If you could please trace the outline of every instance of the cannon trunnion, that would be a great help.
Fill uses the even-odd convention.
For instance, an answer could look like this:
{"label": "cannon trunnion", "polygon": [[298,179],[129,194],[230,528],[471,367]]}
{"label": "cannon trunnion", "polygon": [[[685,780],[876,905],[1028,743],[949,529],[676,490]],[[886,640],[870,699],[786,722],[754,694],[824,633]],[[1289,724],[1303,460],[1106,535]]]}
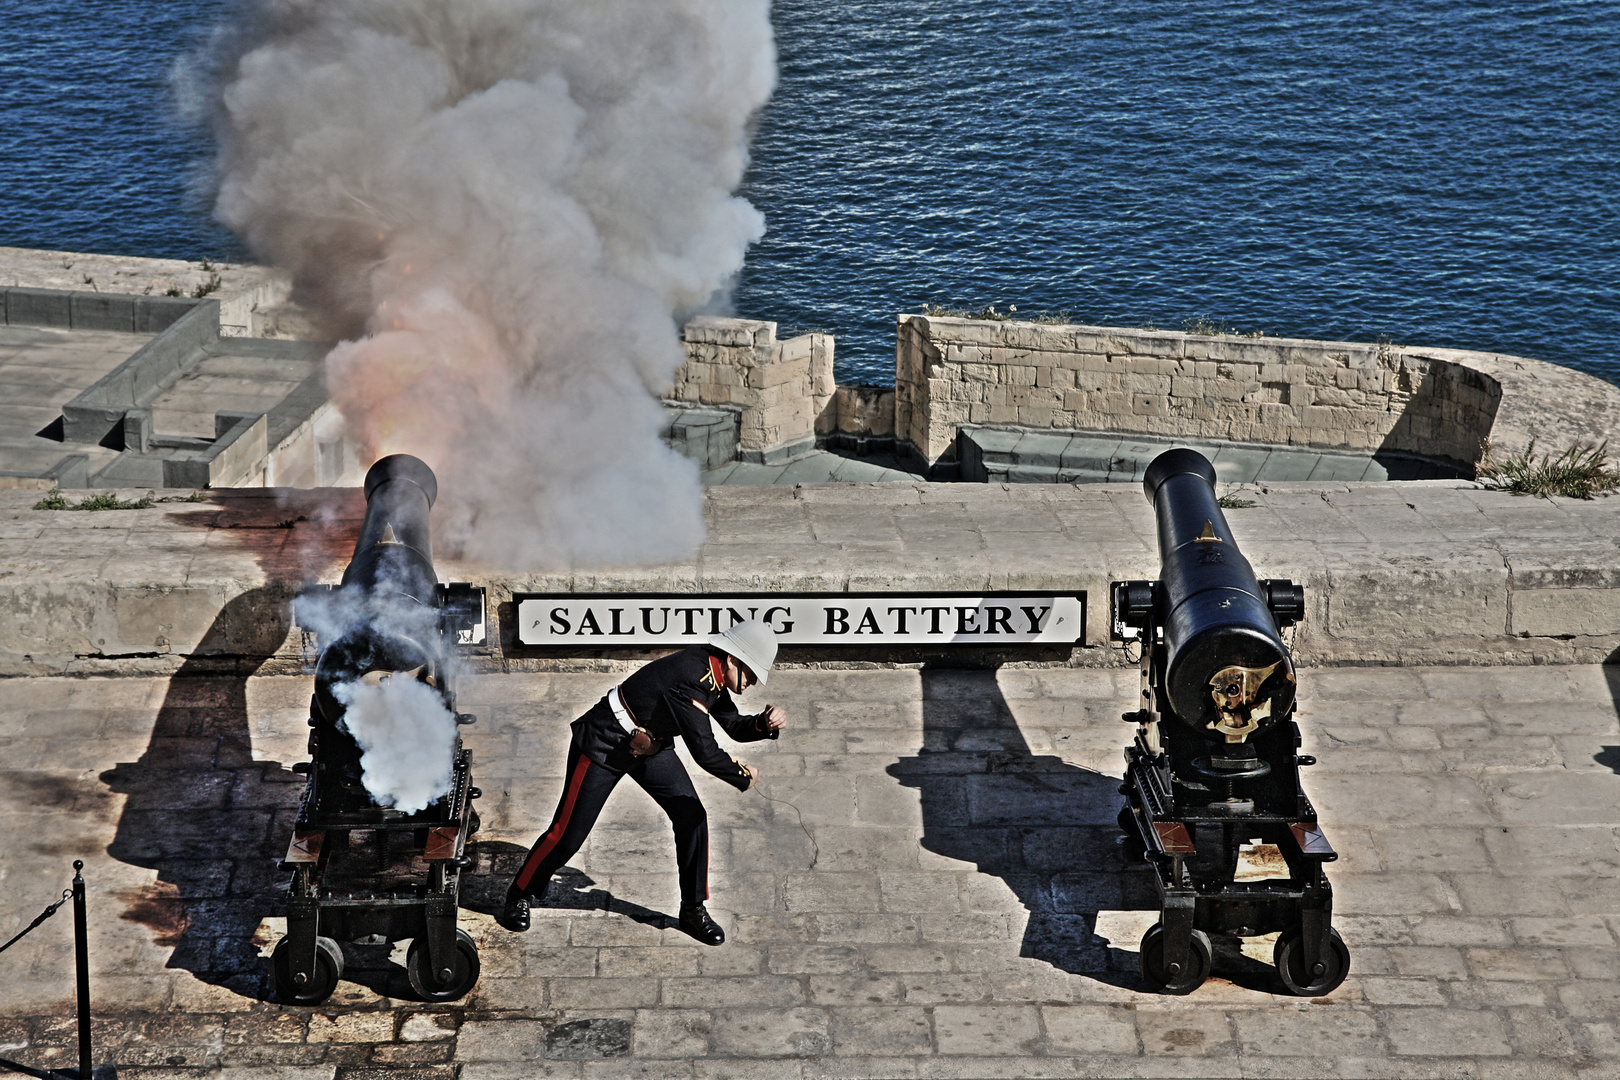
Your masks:
{"label": "cannon trunnion", "polygon": [[[455,711],[453,683],[456,645],[482,643],[485,593],[471,585],[439,584],[432,562],[428,514],[437,494],[436,478],[426,464],[406,454],[377,460],[365,478],[367,509],[353,557],[338,586],[308,588],[295,604],[298,626],[316,635],[319,650],[309,719],[311,760],[292,767],[308,778],[282,869],[292,873],[286,901],[287,934],[272,952],[270,971],[273,992],[285,1003],[316,1005],[332,993],[344,970],[340,941],[412,941],[405,964],[412,987],[425,1001],[449,1001],[470,992],[481,970],[474,940],[456,927],[461,873],[472,864],[464,846],[479,827],[470,751],[462,748],[459,729],[477,718]],[[347,721],[355,687],[377,688],[389,679],[409,684],[406,701],[430,711],[456,732],[440,741],[449,788],[420,809],[401,809],[373,796],[364,783],[362,746]],[[371,738],[395,738],[387,714]]]}
{"label": "cannon trunnion", "polygon": [[[1135,739],[1126,749],[1125,804],[1118,815],[1128,858],[1151,862],[1161,900],[1161,917],[1141,941],[1142,974],[1157,990],[1188,994],[1206,980],[1212,964],[1211,933],[1246,936],[1280,933],[1272,958],[1289,992],[1317,997],[1337,988],[1349,970],[1349,952],[1331,924],[1332,894],[1323,865],[1337,858],[1300,783],[1300,768],[1316,761],[1298,753],[1302,740],[1293,716],[1297,678],[1280,630],[1304,618],[1303,588],[1286,580],[1259,580],[1237,546],[1214,493],[1215,472],[1209,461],[1191,449],[1173,449],[1155,459],[1145,474],[1144,490],[1156,513],[1161,564],[1159,580],[1116,582],[1111,587],[1114,639],[1140,642],[1142,682],[1137,708],[1122,717],[1136,726]],[[1246,845],[1258,856],[1254,866],[1239,866]]]}

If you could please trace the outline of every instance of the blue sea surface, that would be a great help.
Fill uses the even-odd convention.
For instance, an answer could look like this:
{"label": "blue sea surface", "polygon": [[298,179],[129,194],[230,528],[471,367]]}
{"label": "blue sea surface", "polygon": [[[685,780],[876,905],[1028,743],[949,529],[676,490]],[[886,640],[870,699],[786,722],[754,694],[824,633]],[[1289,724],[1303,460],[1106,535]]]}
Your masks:
{"label": "blue sea surface", "polygon": [[[892,380],[895,314],[926,305],[1062,313],[1076,321],[1178,328],[1196,318],[1267,334],[1488,349],[1558,361],[1620,383],[1620,0],[1485,5],[1429,0],[1297,4],[1151,0],[1009,4],[777,0],[780,87],[759,122],[745,194],[765,212],[770,232],[752,252],[734,294],[738,314],[837,334],[840,381]],[[76,6],[4,0],[0,23],[0,244],[189,258],[245,256],[193,192],[210,153],[206,134],[178,125],[165,79],[172,62],[203,39],[227,0],[107,0]]]}

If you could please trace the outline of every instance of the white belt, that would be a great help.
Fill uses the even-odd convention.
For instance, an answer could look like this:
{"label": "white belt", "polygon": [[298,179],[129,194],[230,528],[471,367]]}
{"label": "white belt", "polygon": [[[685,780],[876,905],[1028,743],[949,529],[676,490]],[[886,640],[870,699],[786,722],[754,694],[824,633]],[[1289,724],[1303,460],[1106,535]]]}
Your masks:
{"label": "white belt", "polygon": [[632,734],[637,726],[633,718],[624,704],[618,686],[610,690],[607,696],[607,700],[614,715],[627,734]]}

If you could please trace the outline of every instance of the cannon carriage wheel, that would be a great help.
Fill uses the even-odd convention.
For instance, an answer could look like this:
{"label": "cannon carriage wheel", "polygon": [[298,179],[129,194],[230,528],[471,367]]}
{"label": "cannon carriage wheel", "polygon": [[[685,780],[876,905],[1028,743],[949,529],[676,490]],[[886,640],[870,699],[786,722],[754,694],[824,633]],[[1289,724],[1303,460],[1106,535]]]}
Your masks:
{"label": "cannon carriage wheel", "polygon": [[1211,971],[1213,952],[1210,940],[1203,931],[1192,930],[1189,952],[1190,962],[1186,970],[1171,972],[1165,958],[1165,946],[1167,934],[1162,923],[1157,923],[1146,932],[1141,942],[1139,955],[1141,974],[1156,992],[1177,995],[1190,994],[1205,982]]}
{"label": "cannon carriage wheel", "polygon": [[283,937],[272,951],[270,967],[272,989],[277,999],[286,1003],[305,1006],[318,1005],[334,992],[343,972],[344,962],[342,951],[335,940],[319,935],[316,939],[316,951],[314,971],[306,984],[301,986],[294,981],[292,970],[292,945],[290,937]]}
{"label": "cannon carriage wheel", "polygon": [[1320,997],[1329,994],[1341,984],[1348,973],[1350,964],[1349,951],[1336,929],[1328,928],[1325,947],[1316,966],[1319,971],[1306,971],[1301,927],[1296,926],[1280,935],[1274,948],[1273,958],[1278,973],[1289,992],[1297,996]]}
{"label": "cannon carriage wheel", "polygon": [[408,978],[413,989],[424,1001],[439,1002],[456,1000],[469,993],[479,978],[481,966],[475,941],[464,931],[456,929],[455,946],[450,966],[439,972],[430,972],[427,945],[421,936],[413,940],[407,954],[406,966]]}

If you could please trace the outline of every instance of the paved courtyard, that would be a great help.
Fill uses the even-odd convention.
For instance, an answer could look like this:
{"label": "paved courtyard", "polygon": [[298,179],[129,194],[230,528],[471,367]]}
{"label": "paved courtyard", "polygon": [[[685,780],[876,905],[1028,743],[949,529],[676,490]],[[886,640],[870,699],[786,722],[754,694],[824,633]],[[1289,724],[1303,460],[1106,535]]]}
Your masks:
{"label": "paved courtyard", "polygon": [[[480,675],[461,687],[485,824],[462,923],[482,947],[483,978],[468,1000],[434,1007],[409,1001],[401,947],[346,945],[346,981],[321,1008],[268,1003],[261,956],[279,933],[280,856],[300,787],[310,681],[301,677],[12,679],[0,682],[6,844],[0,851],[0,936],[16,932],[67,885],[74,857],[87,860],[98,1056],[126,1078],[194,1076],[223,1067],[230,1078],[517,1078],[1118,1077],[1595,1077],[1620,1075],[1620,739],[1611,669],[1592,667],[1312,669],[1301,673],[1305,750],[1321,759],[1305,780],[1341,858],[1330,870],[1353,973],[1328,999],[1287,998],[1267,963],[1269,943],[1217,942],[1216,977],[1187,999],[1147,994],[1136,972],[1136,941],[1153,920],[1150,878],[1121,860],[1113,823],[1126,709],[1137,685],[1132,670],[781,670],[769,689],[793,720],[780,742],[737,750],[764,770],[763,790],[743,793],[699,777],[713,828],[711,908],[732,940],[706,949],[671,927],[677,899],[670,830],[647,797],[626,784],[528,935],[502,932],[487,913],[559,794],[567,722],[615,681],[611,674]],[[0,1055],[38,1066],[73,1064],[70,923],[66,910],[0,957]]]}

